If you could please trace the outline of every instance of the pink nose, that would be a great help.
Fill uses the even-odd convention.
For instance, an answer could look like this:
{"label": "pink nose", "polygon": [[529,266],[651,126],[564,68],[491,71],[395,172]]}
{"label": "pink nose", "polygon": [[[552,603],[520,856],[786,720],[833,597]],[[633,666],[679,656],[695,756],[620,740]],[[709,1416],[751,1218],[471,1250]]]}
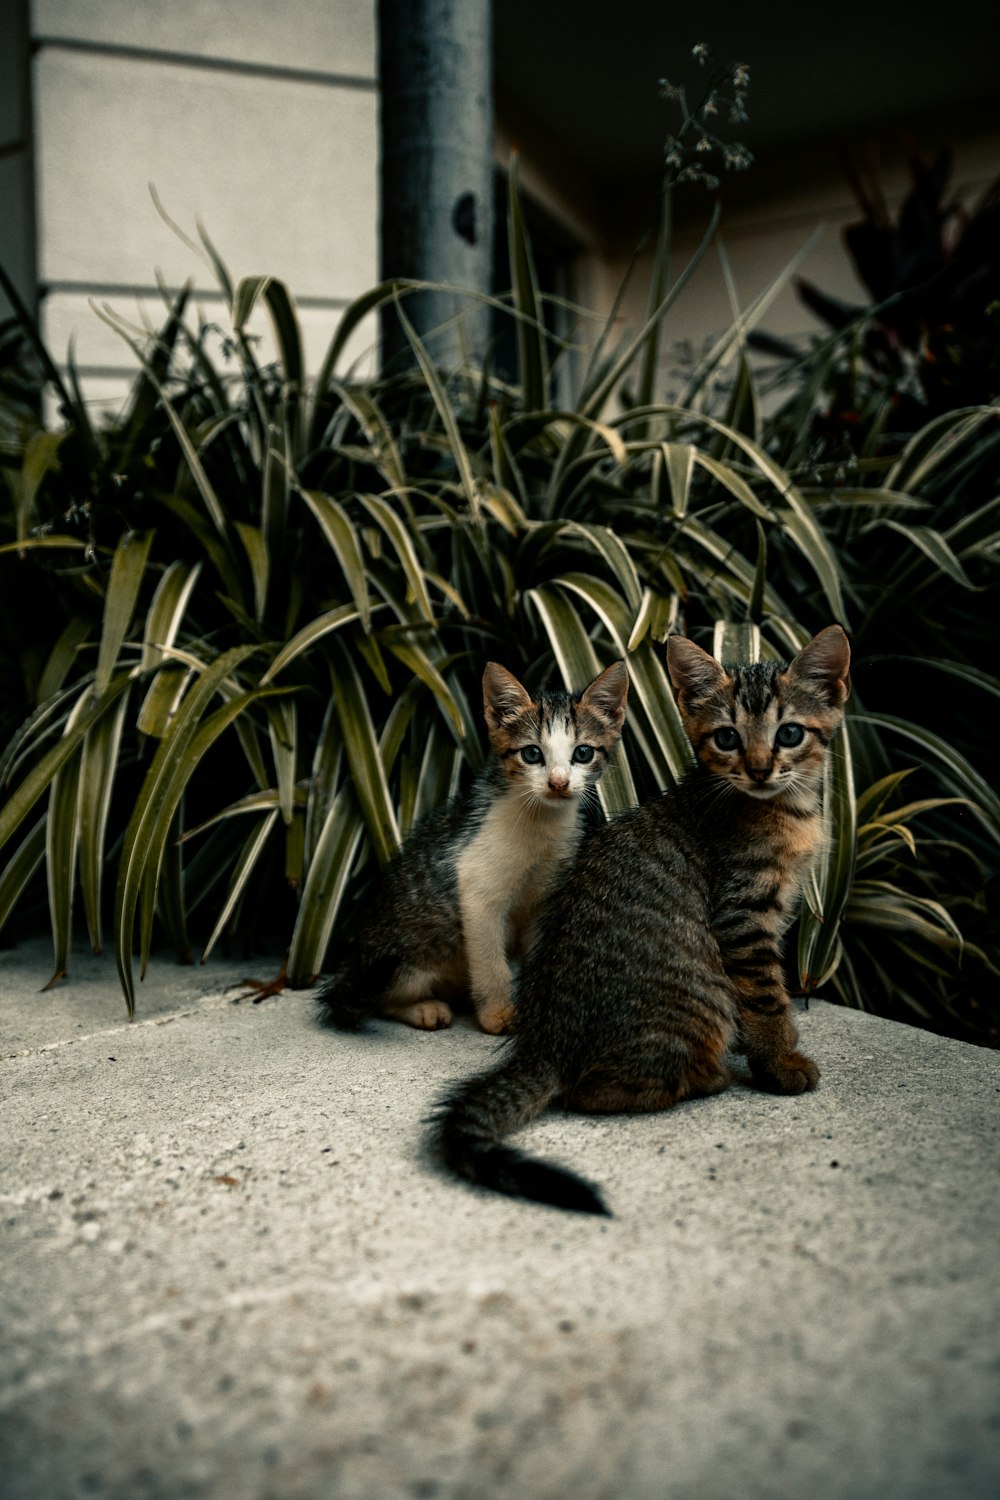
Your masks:
{"label": "pink nose", "polygon": [[565,792],[569,784],[569,777],[566,771],[559,769],[553,769],[548,778],[548,785],[554,792],[561,793]]}

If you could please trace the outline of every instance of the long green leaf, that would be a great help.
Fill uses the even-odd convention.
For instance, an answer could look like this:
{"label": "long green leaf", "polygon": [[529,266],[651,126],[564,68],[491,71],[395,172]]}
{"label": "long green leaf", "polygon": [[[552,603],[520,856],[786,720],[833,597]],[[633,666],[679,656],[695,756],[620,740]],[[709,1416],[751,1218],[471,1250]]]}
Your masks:
{"label": "long green leaf", "polygon": [[460,737],[464,734],[464,723],[461,712],[448,685],[438,667],[425,650],[416,642],[392,633],[385,633],[382,644],[420,680],[433,693],[452,722],[456,734]]}
{"label": "long green leaf", "polygon": [[146,616],[143,640],[142,668],[144,672],[160,664],[163,659],[162,647],[172,646],[201,572],[202,562],[190,564],[177,560],[168,566],[158,584]]}
{"label": "long green leaf", "polygon": [[72,922],[72,911],[79,833],[80,755],[78,748],[52,779],[48,805],[45,854],[51,928],[54,952],[54,973],[45,988],[50,988],[67,974]]}
{"label": "long green leaf", "polygon": [[339,725],[331,697],[327,703],[319,733],[315,743],[307,790],[304,824],[304,863],[307,870],[312,861],[318,840],[337,786],[340,780],[343,748],[339,733]]}
{"label": "long green leaf", "polygon": [[246,840],[237,859],[222,908],[203,951],[202,963],[208,959],[231,916],[253,873],[255,867],[279,816],[276,808],[264,817],[252,831]]}
{"label": "long green leaf", "polygon": [[143,911],[144,920],[151,934],[153,910],[161,922],[176,953],[178,962],[190,964],[193,960],[187,926],[186,881],[179,836],[183,820],[183,798],[167,835],[159,869],[155,872],[148,866],[145,874],[143,896],[148,905]]}
{"label": "long green leaf", "polygon": [[398,823],[368,702],[352,657],[335,641],[330,663],[334,687],[334,703],[356,798],[375,852],[380,862],[384,864],[397,852],[400,842]]}
{"label": "long green leaf", "polygon": [[950,577],[962,587],[974,591],[976,586],[968,575],[946,539],[941,533],[930,527],[905,524],[886,518],[882,524],[898,533],[915,546],[934,564],[936,568]]}
{"label": "long green leaf", "polygon": [[638,612],[642,598],[642,586],[632,558],[626,546],[609,527],[574,521],[565,523],[560,529],[560,535],[582,535],[603,560],[614,579],[629,611]]}
{"label": "long green leaf", "polygon": [[517,322],[517,336],[519,379],[524,395],[524,402],[527,410],[541,410],[548,405],[547,370],[537,277],[528,234],[524,219],[519,181],[518,158],[515,151],[511,156],[508,169],[508,242],[514,307],[521,315]]}
{"label": "long green leaf", "polygon": [[186,428],[178,415],[170,398],[157,376],[153,366],[138,343],[124,332],[120,320],[91,303],[92,310],[128,343],[150,382],[156,390],[163,409],[173,430],[193,479],[207,511],[220,535],[226,536],[226,519],[224,509],[202,463],[197,450]]}
{"label": "long green leaf", "polygon": [[351,386],[332,380],[328,383],[330,392],[339,398],[361,428],[370,446],[371,461],[382,474],[390,488],[403,488],[408,483],[404,464],[391,426],[372,394],[359,386]]}
{"label": "long green leaf", "polygon": [[160,903],[162,877],[168,845],[177,845],[179,835],[178,810],[189,781],[222,733],[254,702],[282,690],[258,689],[230,697],[201,723],[183,754],[175,753],[169,764],[168,772],[154,817],[150,820],[144,862],[138,876],[140,907],[140,978],[144,978],[151,950],[154,912]]}
{"label": "long green leaf", "polygon": [[1000,799],[984,777],[970,765],[968,761],[946,741],[920,725],[892,716],[868,712],[856,714],[858,721],[887,730],[911,742],[930,760],[942,782],[960,797],[969,801],[971,810],[983,823],[995,839],[1000,840]]}
{"label": "long green leaf", "polygon": [[13,552],[21,553],[31,550],[87,550],[91,544],[79,538],[61,534],[32,537],[0,545],[0,555]]}
{"label": "long green leaf", "polygon": [[294,812],[298,739],[298,721],[295,701],[290,699],[282,699],[268,703],[266,707],[270,742],[275,768],[280,810],[286,826],[292,822]]}
{"label": "long green leaf", "polygon": [[41,430],[32,434],[25,445],[15,496],[15,522],[18,541],[22,542],[28,537],[34,513],[35,500],[39,489],[48,473],[59,468],[59,450],[68,435],[67,431],[52,433]]}
{"label": "long green leaf", "polygon": [[289,982],[293,987],[309,983],[320,969],[365,832],[366,825],[359,812],[349,787],[343,787],[331,803],[316,844],[315,852],[308,868],[287,964]]}
{"label": "long green leaf", "polygon": [[270,554],[262,529],[245,522],[235,521],[234,527],[244,548],[250,568],[254,591],[254,609],[255,619],[259,622],[263,620],[267,601],[270,572]]}
{"label": "long green leaf", "polygon": [[20,825],[24,818],[50,785],[52,779],[73,754],[88,731],[114,704],[126,690],[136,674],[137,668],[114,679],[102,697],[96,699],[88,698],[79,716],[56,745],[52,747],[32,769],[0,808],[0,848],[4,845]]}
{"label": "long green leaf", "polygon": [[81,756],[79,821],[80,825],[80,843],[79,860],[81,893],[92,947],[95,954],[101,950],[103,940],[101,911],[102,879],[106,856],[106,832],[114,783],[119,767],[119,754],[129,695],[127,691],[108,712],[92,727],[84,740]]}
{"label": "long green leaf", "polygon": [[470,513],[475,519],[479,513],[479,498],[468,451],[462,438],[456,417],[443,385],[420,339],[402,308],[401,302],[396,298],[396,309],[401,325],[414,353],[435,406],[441,419]]}
{"label": "long green leaf", "polygon": [[799,926],[798,964],[802,991],[808,996],[831,972],[831,965],[836,955],[841,919],[850,897],[855,868],[857,840],[856,803],[850,742],[846,723],[842,723],[828,751],[824,771],[824,838],[821,854],[814,873],[818,904],[817,911],[804,911]]}
{"label": "long green leaf", "polygon": [[234,647],[207,667],[192,683],[164,733],[139,792],[125,836],[119,866],[115,900],[116,926],[116,963],[130,1018],[134,1013],[134,989],[131,954],[136,911],[146,864],[158,864],[157,835],[161,827],[164,836],[185,784],[194,767],[190,753],[205,709],[228,675],[257,651],[255,646]]}
{"label": "long green leaf", "polygon": [[924,426],[908,443],[886,478],[886,488],[912,493],[926,484],[928,477],[959,449],[974,432],[988,421],[995,420],[998,407],[994,406],[961,408],[945,413]]}
{"label": "long green leaf", "polygon": [[[950,660],[937,656],[929,655],[920,659],[919,665],[921,673],[928,669],[941,671],[961,682],[975,686],[994,696],[1000,696],[1000,677],[963,662]],[[866,664],[888,662],[908,662],[912,664],[914,659],[901,654],[885,653],[873,653],[866,656]]]}
{"label": "long green leaf", "polygon": [[404,837],[408,837],[414,826],[430,811],[447,801],[458,789],[461,770],[466,761],[462,750],[445,739],[442,725],[432,722],[416,767],[408,771],[405,766],[401,775],[401,804],[400,821]]}
{"label": "long green leaf", "polygon": [[[647,321],[654,320],[656,309],[664,302],[669,283],[673,222],[673,184],[665,177],[663,182],[659,228],[657,232],[647,304]],[[652,331],[643,351],[635,399],[639,406],[650,406],[655,398],[655,389],[659,368],[660,347],[663,330],[663,319],[653,321]]]}
{"label": "long green leaf", "polygon": [[[277,789],[272,787],[250,793],[240,798],[194,827],[185,829],[178,841],[181,845],[186,844],[210,828],[230,818],[245,814],[259,814],[280,811],[280,801]],[[295,801],[298,806],[305,801],[306,791],[297,788]]]}
{"label": "long green leaf", "polygon": [[241,277],[234,290],[232,300],[232,319],[235,332],[245,333],[247,323],[261,297],[266,301],[276,336],[285,380],[301,387],[304,375],[301,334],[292,299],[284,282],[272,276]]}
{"label": "long green leaf", "polygon": [[60,689],[78,661],[80,648],[86,643],[91,627],[91,621],[84,615],[74,615],[69,619],[52,648],[39,678],[36,701],[40,706]]}
{"label": "long green leaf", "polygon": [[687,514],[694,461],[697,451],[693,445],[670,442],[661,444],[658,456],[666,472],[671,496],[671,506],[675,516],[682,518]]}
{"label": "long green leaf", "polygon": [[43,815],[30,830],[0,872],[0,932],[5,925],[17,901],[45,858],[47,816]]}
{"label": "long green leaf", "polygon": [[658,333],[659,325],[672,305],[676,302],[691,279],[713,240],[718,225],[721,209],[716,203],[702,239],[681,273],[649,317],[637,336],[625,346],[606,370],[597,372],[581,394],[579,409],[581,416],[597,417],[615,387],[640,353]]}
{"label": "long green leaf", "polygon": [[319,523],[337,559],[354,602],[355,607],[366,632],[370,629],[370,605],[366,573],[357,530],[341,505],[332,497],[317,491],[302,489],[300,493]]}
{"label": "long green leaf", "polygon": [[[260,679],[262,686],[271,681],[294,660],[323,637],[361,619],[356,606],[345,604],[328,611],[312,620],[280,649]],[[375,604],[374,610],[385,609],[385,604]]]}
{"label": "long green leaf", "polygon": [[114,555],[106,596],[95,678],[95,692],[100,697],[108,687],[132,618],[145,572],[154,534],[149,533],[128,533],[122,539]]}
{"label": "long green leaf", "polygon": [[360,495],[361,503],[383,531],[393,548],[404,572],[408,586],[408,595],[426,621],[433,623],[434,617],[426,585],[426,579],[417,557],[413,542],[402,521],[386,500],[378,495]]}
{"label": "long green leaf", "polygon": [[392,280],[380,284],[356,299],[344,310],[315,382],[313,410],[309,430],[308,447],[314,448],[318,446],[322,436],[320,421],[323,410],[323,404],[341,357],[350,339],[360,324],[386,302],[394,299],[407,290],[409,283],[402,280]]}

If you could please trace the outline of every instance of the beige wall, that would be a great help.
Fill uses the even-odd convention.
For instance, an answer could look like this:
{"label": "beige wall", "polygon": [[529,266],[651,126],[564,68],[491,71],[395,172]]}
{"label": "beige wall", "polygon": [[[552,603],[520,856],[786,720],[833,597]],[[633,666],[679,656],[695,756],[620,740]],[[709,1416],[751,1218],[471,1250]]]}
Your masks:
{"label": "beige wall", "polygon": [[267,272],[285,280],[298,301],[310,362],[316,367],[344,305],[376,281],[377,105],[373,0],[294,0],[268,7],[216,0],[35,0],[31,9],[39,282],[43,285],[42,324],[53,354],[62,357],[72,337],[88,399],[116,401],[134,364],[130,350],[91,312],[90,299],[109,304],[125,317],[163,319],[158,274],[172,290],[194,277],[205,320],[226,321],[214,275],[156,214],[148,186],[153,183],[169,215],[194,239],[201,220],[233,278]]}

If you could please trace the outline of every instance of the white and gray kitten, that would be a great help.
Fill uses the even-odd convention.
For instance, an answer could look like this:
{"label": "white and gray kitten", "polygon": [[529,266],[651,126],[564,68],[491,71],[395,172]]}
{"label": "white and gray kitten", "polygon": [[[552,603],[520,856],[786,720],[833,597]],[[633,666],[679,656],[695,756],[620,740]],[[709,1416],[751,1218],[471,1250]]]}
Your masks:
{"label": "white and gray kitten", "polygon": [[373,1015],[388,1016],[426,1030],[450,1025],[454,1006],[471,1003],[482,1030],[496,1034],[508,1030],[511,1020],[512,961],[520,958],[532,943],[541,906],[561,867],[574,856],[582,830],[581,811],[620,738],[629,681],[623,660],[607,668],[579,695],[556,690],[531,696],[509,670],[489,662],[483,676],[484,709],[492,753],[485,769],[466,791],[422,820],[383,875],[370,905],[349,931],[339,931],[336,968],[323,982],[316,997],[325,1023],[352,1031]]}

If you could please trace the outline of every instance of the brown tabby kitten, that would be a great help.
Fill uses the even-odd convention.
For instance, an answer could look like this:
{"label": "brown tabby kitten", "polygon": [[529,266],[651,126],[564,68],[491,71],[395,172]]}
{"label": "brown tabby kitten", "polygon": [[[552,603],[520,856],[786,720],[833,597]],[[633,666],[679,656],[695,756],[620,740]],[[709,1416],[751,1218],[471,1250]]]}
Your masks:
{"label": "brown tabby kitten", "polygon": [[697,764],[678,788],[592,832],[546,907],[538,940],[524,966],[515,997],[515,1028],[506,1057],[497,1068],[457,1086],[443,1102],[435,1121],[435,1145],[446,1167],[471,1181],[504,1193],[584,1212],[607,1213],[600,1195],[579,1177],[527,1156],[501,1140],[557,1099],[571,1109],[599,1112],[655,1111],[727,1087],[726,1052],[734,1045],[744,1052],[758,1087],[789,1095],[816,1087],[819,1069],[799,1051],[783,975],[780,946],[822,835],[820,807],[823,758],[849,693],[849,646],[842,628],[833,625],[820,632],[786,668],[780,662],[722,666],[692,642],[677,636],[668,642],[668,667]]}
{"label": "brown tabby kitten", "polygon": [[424,818],[383,874],[378,892],[351,934],[341,934],[337,967],[316,995],[326,1023],[351,1031],[373,1015],[386,1015],[423,1029],[437,1029],[451,1024],[453,1004],[471,998],[481,1028],[494,1034],[507,1030],[511,1017],[512,959],[520,957],[532,943],[539,908],[561,865],[573,857],[582,831],[581,812],[621,735],[628,684],[626,665],[621,660],[606,669],[580,695],[544,691],[533,698],[510,672],[491,662],[483,677],[484,709],[493,756],[468,791]]}

